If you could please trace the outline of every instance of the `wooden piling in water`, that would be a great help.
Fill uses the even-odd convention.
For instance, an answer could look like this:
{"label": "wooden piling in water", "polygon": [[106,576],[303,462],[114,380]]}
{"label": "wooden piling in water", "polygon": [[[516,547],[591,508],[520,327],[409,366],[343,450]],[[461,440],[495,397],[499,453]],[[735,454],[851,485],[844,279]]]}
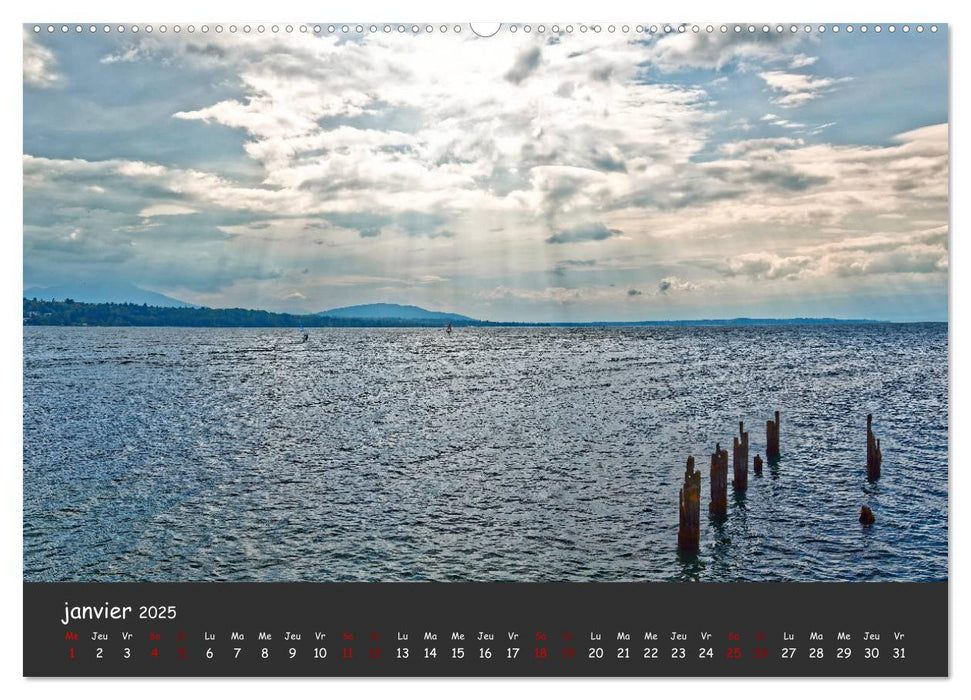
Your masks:
{"label": "wooden piling in water", "polygon": [[748,477],[748,451],[749,447],[748,438],[748,433],[744,431],[744,427],[743,422],[739,422],[739,429],[740,437],[735,437],[733,443],[733,489],[737,492],[742,492],[747,489]]}
{"label": "wooden piling in water", "polygon": [[766,424],[766,459],[773,460],[779,459],[780,455],[779,441],[780,419],[780,414],[778,410],[775,413],[775,420],[768,420]]}
{"label": "wooden piling in water", "polygon": [[717,518],[724,518],[727,514],[727,485],[728,463],[728,451],[720,449],[720,444],[716,444],[716,450],[711,456],[710,476],[711,482],[711,499],[709,507],[710,515]]}
{"label": "wooden piling in water", "polygon": [[867,469],[868,479],[875,480],[880,477],[881,473],[882,454],[880,444],[880,440],[876,439],[872,429],[872,414],[867,414]]}
{"label": "wooden piling in water", "polygon": [[760,455],[757,454],[753,459],[753,463],[754,473],[757,475],[761,475],[763,472],[763,461]]}
{"label": "wooden piling in water", "polygon": [[867,506],[863,505],[861,509],[859,520],[861,524],[866,525],[871,525],[875,523],[875,517],[871,509]]}
{"label": "wooden piling in water", "polygon": [[678,545],[680,550],[684,552],[695,552],[699,549],[700,529],[700,485],[701,473],[695,470],[695,462],[693,457],[688,456],[684,479],[684,483],[679,496],[679,511],[680,521],[678,537]]}

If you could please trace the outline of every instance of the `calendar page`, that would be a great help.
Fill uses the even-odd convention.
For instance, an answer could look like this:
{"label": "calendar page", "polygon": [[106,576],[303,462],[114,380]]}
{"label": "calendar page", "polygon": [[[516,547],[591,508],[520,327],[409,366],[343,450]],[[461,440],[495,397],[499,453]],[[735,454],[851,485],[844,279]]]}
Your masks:
{"label": "calendar page", "polygon": [[23,26],[23,508],[24,676],[948,676],[949,199],[948,26],[934,23],[671,23],[631,22],[462,23],[29,23]]}

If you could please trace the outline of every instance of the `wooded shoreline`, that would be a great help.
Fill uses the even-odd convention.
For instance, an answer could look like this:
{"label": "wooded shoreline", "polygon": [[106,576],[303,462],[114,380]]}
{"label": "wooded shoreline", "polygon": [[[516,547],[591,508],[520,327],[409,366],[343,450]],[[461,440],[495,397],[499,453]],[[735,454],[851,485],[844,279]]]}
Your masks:
{"label": "wooded shoreline", "polygon": [[877,324],[890,322],[860,319],[809,318],[767,319],[747,318],[657,321],[535,322],[493,321],[472,319],[354,318],[309,314],[293,314],[236,308],[218,309],[203,307],[165,307],[123,303],[86,303],[69,300],[51,301],[23,298],[23,324],[34,326],[83,326],[212,327],[361,327],[444,327],[449,320],[456,327],[705,327]]}

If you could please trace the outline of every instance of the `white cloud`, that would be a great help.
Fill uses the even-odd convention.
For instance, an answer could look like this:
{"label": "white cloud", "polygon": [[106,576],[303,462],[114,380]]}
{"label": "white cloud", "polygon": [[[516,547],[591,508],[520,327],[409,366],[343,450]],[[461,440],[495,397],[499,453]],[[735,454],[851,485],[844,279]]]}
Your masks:
{"label": "white cloud", "polygon": [[139,216],[144,217],[173,216],[196,213],[196,210],[186,206],[176,204],[164,203],[152,205],[143,209],[139,212]]}
{"label": "white cloud", "polygon": [[804,37],[787,33],[747,33],[741,34],[716,32],[712,33],[687,31],[658,37],[650,50],[652,62],[663,70],[685,68],[722,69],[732,64],[743,70],[767,62],[791,60],[793,48],[804,42]]}
{"label": "white cloud", "polygon": [[[308,195],[286,199],[301,212],[397,211],[436,208],[448,211],[516,211],[549,217],[551,231],[563,225],[553,220],[561,213],[597,209],[649,162],[658,168],[666,160],[682,161],[702,147],[705,125],[710,119],[703,90],[631,83],[640,49],[625,37],[571,38],[558,43],[501,35],[489,41],[506,44],[510,63],[499,61],[472,38],[430,37],[419,45],[399,37],[370,37],[366,47],[329,37],[288,38],[285,62],[271,36],[257,43],[234,42],[233,63],[246,87],[248,96],[173,115],[178,119],[197,120],[245,130],[249,137],[245,152],[265,168],[264,187]],[[221,49],[187,51],[188,60],[220,61]],[[409,128],[374,128],[383,121]],[[222,47],[219,39],[208,38],[205,45]],[[204,40],[186,38],[189,46]]]}
{"label": "white cloud", "polygon": [[785,107],[800,106],[826,92],[833,90],[836,86],[851,79],[849,78],[824,78],[798,73],[794,73],[778,70],[759,73],[759,75],[773,92],[782,93],[782,95],[772,98],[772,102]]}
{"label": "white cloud", "polygon": [[41,88],[50,88],[60,83],[62,78],[56,71],[57,62],[53,53],[50,49],[41,44],[26,27],[23,32],[23,78],[25,85]]}
{"label": "white cloud", "polygon": [[726,266],[730,275],[746,275],[761,279],[794,278],[812,265],[813,261],[810,257],[801,255],[785,257],[775,254],[762,252],[745,254],[731,258]]}
{"label": "white cloud", "polygon": [[100,59],[100,63],[107,65],[115,63],[133,63],[144,60],[152,55],[152,52],[148,50],[143,45],[131,44],[120,51],[112,54],[107,54]]}
{"label": "white cloud", "polygon": [[684,280],[674,276],[669,276],[659,280],[655,293],[658,295],[668,295],[686,292],[694,292],[700,289],[700,285],[696,283]]}
{"label": "white cloud", "polygon": [[721,153],[730,156],[737,156],[748,153],[756,152],[775,151],[803,146],[806,143],[801,139],[797,139],[786,137],[768,138],[744,140],[722,144],[719,149]]}
{"label": "white cloud", "polygon": [[792,57],[789,61],[789,68],[796,69],[806,67],[815,64],[819,58],[815,56],[810,56],[800,53]]}

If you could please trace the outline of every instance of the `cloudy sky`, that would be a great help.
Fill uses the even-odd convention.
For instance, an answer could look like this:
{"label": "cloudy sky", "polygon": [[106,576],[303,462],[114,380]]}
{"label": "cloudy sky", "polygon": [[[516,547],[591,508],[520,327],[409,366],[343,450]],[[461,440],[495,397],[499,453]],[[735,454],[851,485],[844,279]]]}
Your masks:
{"label": "cloudy sky", "polygon": [[321,33],[133,33],[24,32],[24,287],[93,280],[128,282],[196,304],[304,312],[369,302],[410,303],[497,320],[619,320],[759,316],[827,316],[940,321],[947,317],[948,230],[947,31],[933,33],[712,33],[504,32],[487,39],[455,32],[329,33],[323,24]]}

